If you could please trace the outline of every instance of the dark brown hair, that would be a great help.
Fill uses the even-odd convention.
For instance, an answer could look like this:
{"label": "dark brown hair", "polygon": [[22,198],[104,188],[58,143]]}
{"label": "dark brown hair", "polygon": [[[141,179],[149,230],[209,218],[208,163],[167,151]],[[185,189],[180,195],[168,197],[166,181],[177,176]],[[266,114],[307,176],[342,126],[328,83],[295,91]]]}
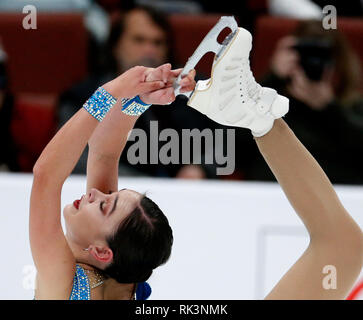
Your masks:
{"label": "dark brown hair", "polygon": [[174,60],[172,55],[173,45],[172,29],[168,19],[167,15],[161,11],[149,6],[145,5],[139,5],[141,6],[136,6],[122,13],[112,24],[109,37],[106,46],[106,50],[108,57],[108,63],[107,68],[114,71],[117,70],[117,63],[115,58],[113,55],[114,49],[125,30],[127,26],[126,22],[127,20],[127,16],[131,13],[137,11],[141,11],[145,13],[151,20],[154,24],[160,28],[165,34],[167,47],[167,57],[166,61],[173,65]]}
{"label": "dark brown hair", "polygon": [[110,248],[113,252],[113,262],[103,270],[105,274],[120,283],[138,283],[146,281],[151,275],[154,269],[163,264],[169,259],[171,252],[173,241],[173,237],[172,230],[166,217],[160,209],[152,200],[145,196],[143,196],[138,204],[132,212],[120,224],[116,232],[107,238],[106,240]]}

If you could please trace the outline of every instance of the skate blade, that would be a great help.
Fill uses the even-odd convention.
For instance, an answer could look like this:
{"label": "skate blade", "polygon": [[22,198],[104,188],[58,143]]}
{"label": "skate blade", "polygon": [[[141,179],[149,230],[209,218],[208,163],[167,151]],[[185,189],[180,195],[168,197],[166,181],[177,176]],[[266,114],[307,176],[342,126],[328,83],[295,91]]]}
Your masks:
{"label": "skate blade", "polygon": [[[207,52],[214,52],[217,60],[219,56],[221,56],[225,48],[226,48],[236,32],[239,26],[233,16],[222,16],[218,22],[208,33],[204,38],[197,48],[193,54],[188,60],[182,71],[178,77],[173,84],[174,92],[175,96],[180,94],[184,95],[189,99],[193,91],[181,93],[179,84],[182,77],[188,74],[198,63]],[[231,33],[225,38],[222,44],[218,43],[217,39],[222,30],[226,28],[231,29]]]}

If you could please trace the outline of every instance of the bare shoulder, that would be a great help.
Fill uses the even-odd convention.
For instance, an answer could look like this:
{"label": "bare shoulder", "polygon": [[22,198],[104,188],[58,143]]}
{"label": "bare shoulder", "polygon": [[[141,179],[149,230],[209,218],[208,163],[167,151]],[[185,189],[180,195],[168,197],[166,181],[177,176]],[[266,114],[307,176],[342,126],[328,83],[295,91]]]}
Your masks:
{"label": "bare shoulder", "polygon": [[44,277],[38,273],[37,273],[35,281],[35,291],[34,298],[37,300],[69,300],[73,287],[73,281],[74,277],[72,277],[65,275],[58,275],[51,279]]}

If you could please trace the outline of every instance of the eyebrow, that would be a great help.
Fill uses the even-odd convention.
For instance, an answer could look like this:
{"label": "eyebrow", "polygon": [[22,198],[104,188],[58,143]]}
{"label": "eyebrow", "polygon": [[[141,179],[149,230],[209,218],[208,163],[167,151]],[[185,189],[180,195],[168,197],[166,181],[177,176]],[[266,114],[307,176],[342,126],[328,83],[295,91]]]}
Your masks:
{"label": "eyebrow", "polygon": [[109,214],[109,216],[114,212],[116,207],[119,196],[117,195],[116,199],[115,199],[113,207]]}

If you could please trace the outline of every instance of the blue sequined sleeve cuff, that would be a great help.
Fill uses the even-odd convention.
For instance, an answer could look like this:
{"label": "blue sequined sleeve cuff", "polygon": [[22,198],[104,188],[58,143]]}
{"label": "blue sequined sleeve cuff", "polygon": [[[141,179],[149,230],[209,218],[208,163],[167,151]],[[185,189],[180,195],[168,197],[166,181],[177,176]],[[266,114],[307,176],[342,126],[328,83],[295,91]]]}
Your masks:
{"label": "blue sequined sleeve cuff", "polygon": [[130,116],[138,116],[140,115],[148,109],[151,105],[152,104],[147,104],[142,101],[139,96],[137,96],[131,99],[123,98],[122,101],[122,112]]}
{"label": "blue sequined sleeve cuff", "polygon": [[99,121],[103,120],[107,113],[113,106],[117,101],[117,99],[115,98],[103,88],[99,87],[89,99],[84,103],[83,108]]}

